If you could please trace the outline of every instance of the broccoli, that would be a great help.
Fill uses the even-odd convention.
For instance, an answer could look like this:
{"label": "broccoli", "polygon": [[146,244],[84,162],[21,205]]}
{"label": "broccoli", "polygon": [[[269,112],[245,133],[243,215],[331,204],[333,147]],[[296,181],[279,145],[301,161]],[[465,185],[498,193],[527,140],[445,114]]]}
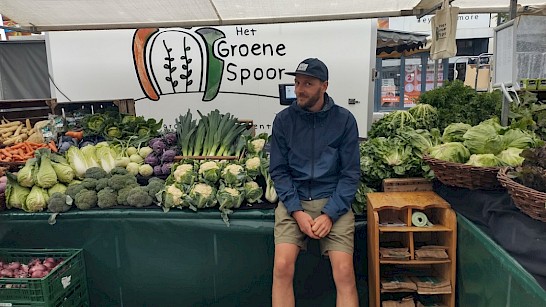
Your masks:
{"label": "broccoli", "polygon": [[67,195],[63,193],[59,192],[54,192],[49,198],[47,201],[48,206],[47,207],[50,212],[56,213],[67,212],[71,207],[72,201],[71,199],[68,203],[67,200]]}
{"label": "broccoli", "polygon": [[74,201],[76,206],[81,210],[87,210],[92,208],[96,206],[97,204],[97,194],[95,190],[82,189],[81,191],[77,193]]}
{"label": "broccoli", "polygon": [[85,173],[84,178],[88,178],[99,179],[104,178],[108,176],[107,172],[102,169],[103,168],[97,167],[92,167],[88,169],[87,169]]}
{"label": "broccoli", "polygon": [[76,195],[82,190],[86,188],[80,183],[76,183],[78,184],[70,184],[67,188],[65,192],[65,194],[69,196],[75,201]]}
{"label": "broccoli", "polygon": [[165,188],[165,181],[161,179],[157,178],[154,180],[150,180],[149,179],[148,184],[146,187],[147,190],[149,195],[154,199],[152,200],[156,200],[156,194]]}
{"label": "broccoli", "polygon": [[117,201],[118,205],[122,205],[127,206],[128,204],[127,199],[131,190],[136,186],[127,186],[129,187],[125,187],[119,190],[118,189]]}
{"label": "broccoli", "polygon": [[154,202],[153,201],[152,197],[149,195],[147,190],[141,187],[135,187],[131,189],[130,189],[129,193],[127,197],[127,204],[131,206],[139,208],[141,207],[145,207],[150,205]]}
{"label": "broccoli", "polygon": [[97,181],[95,189],[97,192],[102,190],[107,187],[108,187],[108,182],[109,184],[108,178],[102,178],[98,180]]}
{"label": "broccoli", "polygon": [[109,187],[105,187],[105,188],[97,192],[97,199],[98,199],[97,203],[100,208],[109,208],[117,205],[117,193],[113,189]]}
{"label": "broccoli", "polygon": [[126,168],[117,166],[118,167],[114,167],[110,172],[110,175],[124,175],[128,174],[128,170],[127,172]]}
{"label": "broccoli", "polygon": [[95,190],[96,189],[96,185],[98,180],[93,178],[86,178],[82,180],[81,185],[83,185],[85,189],[91,190]]}
{"label": "broccoli", "polygon": [[125,174],[127,175],[113,175],[109,180],[108,186],[117,191],[121,190],[123,188],[131,186],[138,185],[137,180],[135,176],[130,174]]}

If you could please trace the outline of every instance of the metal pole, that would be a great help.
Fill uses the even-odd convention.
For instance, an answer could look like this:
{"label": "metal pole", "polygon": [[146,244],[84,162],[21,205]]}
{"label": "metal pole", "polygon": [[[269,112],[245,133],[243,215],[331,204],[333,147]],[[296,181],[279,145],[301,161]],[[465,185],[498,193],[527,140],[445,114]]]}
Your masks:
{"label": "metal pole", "polygon": [[517,12],[517,0],[510,0],[510,14],[509,19],[511,20],[516,18]]}

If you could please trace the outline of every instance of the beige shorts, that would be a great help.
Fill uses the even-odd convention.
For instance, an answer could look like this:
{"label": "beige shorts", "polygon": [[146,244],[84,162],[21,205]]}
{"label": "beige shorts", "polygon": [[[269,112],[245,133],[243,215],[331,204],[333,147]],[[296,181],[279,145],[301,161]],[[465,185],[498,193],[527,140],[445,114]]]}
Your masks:
{"label": "beige shorts", "polygon": [[[353,254],[354,248],[354,239],[355,219],[352,210],[342,216],[334,223],[330,232],[327,236],[319,240],[322,255],[327,255],[328,251],[341,251],[349,254]],[[288,214],[287,210],[283,203],[279,202],[275,212],[275,219],[274,236],[275,244],[284,243],[290,243],[299,246],[302,250],[306,250],[308,238],[300,229],[296,221],[292,216]],[[308,201],[301,201],[304,211],[310,215],[313,219],[319,216],[323,207],[327,204],[328,198],[320,199]]]}

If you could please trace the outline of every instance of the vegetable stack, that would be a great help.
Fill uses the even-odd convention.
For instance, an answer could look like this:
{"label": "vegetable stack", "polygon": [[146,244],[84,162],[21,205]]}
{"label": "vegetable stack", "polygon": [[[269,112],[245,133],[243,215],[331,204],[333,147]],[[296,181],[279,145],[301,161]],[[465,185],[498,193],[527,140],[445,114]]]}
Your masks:
{"label": "vegetable stack", "polygon": [[239,156],[244,148],[246,139],[241,137],[241,135],[248,135],[251,133],[247,130],[247,126],[239,123],[235,117],[229,113],[222,114],[216,109],[205,116],[198,111],[200,118],[199,122],[192,120],[192,115],[189,110],[185,115],[180,115],[176,122],[176,127],[179,147],[183,156]]}

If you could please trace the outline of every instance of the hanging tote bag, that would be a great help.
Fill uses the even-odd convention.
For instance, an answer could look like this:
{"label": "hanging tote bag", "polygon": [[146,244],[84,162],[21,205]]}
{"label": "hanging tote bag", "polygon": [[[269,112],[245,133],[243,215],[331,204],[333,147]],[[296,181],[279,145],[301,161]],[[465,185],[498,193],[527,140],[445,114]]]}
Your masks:
{"label": "hanging tote bag", "polygon": [[457,51],[456,42],[456,32],[459,9],[458,7],[451,7],[448,0],[444,0],[442,6],[431,19],[432,33],[432,42],[430,50],[430,58],[434,60],[452,57],[456,55]]}

